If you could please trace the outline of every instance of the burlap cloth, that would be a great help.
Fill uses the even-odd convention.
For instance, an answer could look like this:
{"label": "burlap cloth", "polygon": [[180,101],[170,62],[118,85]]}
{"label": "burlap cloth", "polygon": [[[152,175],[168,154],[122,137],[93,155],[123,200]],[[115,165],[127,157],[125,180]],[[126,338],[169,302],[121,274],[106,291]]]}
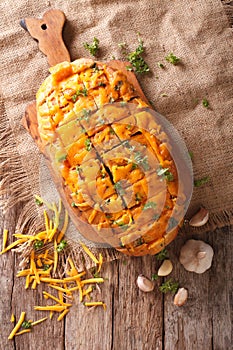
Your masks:
{"label": "burlap cloth", "polygon": [[[99,39],[101,49],[98,59],[109,60],[112,56],[123,59],[118,43],[127,42],[129,51],[134,51],[138,44],[137,33],[143,38],[146,51],[144,56],[152,73],[137,76],[147,97],[159,112],[167,117],[178,130],[185,140],[188,148],[193,154],[194,178],[199,179],[209,175],[211,181],[199,188],[195,188],[188,215],[189,217],[201,204],[210,210],[210,222],[198,231],[208,230],[233,223],[233,125],[233,88],[232,31],[229,19],[232,13],[226,1],[224,7],[220,0],[174,0],[144,0],[140,1],[130,0],[46,1],[9,0],[0,2],[1,16],[0,31],[1,65],[0,69],[1,89],[1,143],[0,147],[1,165],[1,206],[4,211],[11,210],[19,201],[24,204],[18,219],[18,231],[27,225],[31,231],[39,227],[41,217],[39,208],[35,206],[33,196],[41,192],[41,157],[32,139],[22,126],[21,121],[27,104],[35,99],[35,94],[40,84],[48,74],[48,65],[46,57],[39,51],[37,42],[19,26],[19,20],[25,17],[41,17],[49,8],[57,8],[65,13],[67,20],[64,30],[64,39],[73,60],[80,57],[90,57],[82,45],[83,42],[92,42],[94,36]],[[170,51],[181,59],[181,64],[174,66],[165,61],[165,57]],[[210,108],[203,108],[202,101],[205,97],[209,102]],[[119,256],[109,250],[109,259]],[[157,62],[165,64],[165,70],[158,67]]]}

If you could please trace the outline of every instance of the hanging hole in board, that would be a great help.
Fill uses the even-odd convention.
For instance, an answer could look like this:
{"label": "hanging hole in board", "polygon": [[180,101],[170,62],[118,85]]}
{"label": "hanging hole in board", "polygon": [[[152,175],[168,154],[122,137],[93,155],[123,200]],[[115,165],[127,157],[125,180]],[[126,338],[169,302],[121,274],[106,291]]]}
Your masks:
{"label": "hanging hole in board", "polygon": [[47,29],[47,25],[45,23],[41,25],[41,28],[42,30],[46,30]]}

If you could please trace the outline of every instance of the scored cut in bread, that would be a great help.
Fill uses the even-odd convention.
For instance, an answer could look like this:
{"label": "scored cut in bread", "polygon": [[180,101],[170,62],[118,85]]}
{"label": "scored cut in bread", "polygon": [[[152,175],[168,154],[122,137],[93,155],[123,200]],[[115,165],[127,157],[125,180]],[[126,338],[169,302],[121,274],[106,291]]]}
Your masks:
{"label": "scored cut in bread", "polygon": [[179,225],[184,212],[185,195],[178,201],[179,184],[177,171],[168,137],[154,118],[148,102],[137,84],[130,78],[132,73],[127,73],[122,69],[117,69],[112,66],[89,59],[80,59],[73,62],[63,62],[49,69],[51,73],[42,84],[37,93],[37,110],[38,128],[44,151],[49,160],[50,168],[63,200],[69,209],[71,217],[82,236],[95,242],[105,242],[126,254],[138,256],[157,253],[176,237]]}

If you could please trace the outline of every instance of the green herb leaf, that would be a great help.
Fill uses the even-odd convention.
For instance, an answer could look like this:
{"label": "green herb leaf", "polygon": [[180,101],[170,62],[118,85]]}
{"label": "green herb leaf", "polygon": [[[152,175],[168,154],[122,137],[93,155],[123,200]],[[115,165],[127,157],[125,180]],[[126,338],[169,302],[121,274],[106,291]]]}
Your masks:
{"label": "green herb leaf", "polygon": [[163,177],[161,178],[165,178],[168,182],[170,182],[174,180],[174,176],[173,175],[170,171],[169,168],[167,168],[159,167],[156,171],[157,175]]}
{"label": "green herb leaf", "polygon": [[207,99],[205,97],[202,101],[202,105],[206,108],[210,107],[209,106],[209,103]]}
{"label": "green herb leaf", "polygon": [[82,117],[78,119],[83,120],[84,120],[88,121],[90,116],[91,111],[85,108],[83,109],[82,110]]}
{"label": "green herb leaf", "polygon": [[115,135],[115,134],[114,130],[111,126],[109,132],[111,135]]}
{"label": "green herb leaf", "polygon": [[34,250],[38,250],[42,248],[44,246],[44,242],[39,240],[35,240],[35,241],[33,246]]}
{"label": "green herb leaf", "polygon": [[152,202],[148,202],[144,205],[143,210],[151,209],[155,209],[156,207],[156,203],[155,203],[151,201]]}
{"label": "green herb leaf", "polygon": [[119,91],[122,85],[123,85],[123,81],[119,80],[121,81],[118,81],[116,85],[114,86],[114,90],[117,91]]}
{"label": "green herb leaf", "polygon": [[126,47],[126,43],[124,42],[120,42],[122,43],[118,43],[118,47],[122,48],[120,49],[125,49]]}
{"label": "green herb leaf", "polygon": [[96,278],[100,278],[100,276],[99,271],[98,273],[97,271],[93,273],[93,277]]}
{"label": "green herb leaf", "polygon": [[35,203],[39,206],[41,206],[43,203],[43,199],[36,195],[34,196],[35,200]]}
{"label": "green herb leaf", "polygon": [[67,156],[67,154],[62,154],[64,155],[59,156],[57,160],[59,161],[57,162],[61,162],[65,160],[66,160]]}
{"label": "green herb leaf", "polygon": [[98,86],[101,87],[105,87],[107,85],[105,83],[101,81],[102,82],[98,82]]}
{"label": "green herb leaf", "polygon": [[47,271],[50,267],[51,266],[47,264],[43,264],[43,271]]}
{"label": "green herb leaf", "polygon": [[136,163],[132,163],[132,168],[130,169],[134,170],[138,168],[138,165]]}
{"label": "green herb leaf", "polygon": [[159,219],[160,215],[158,214],[154,214],[152,217],[153,222],[154,221],[157,221]]}
{"label": "green herb leaf", "polygon": [[91,140],[88,138],[87,138],[84,143],[85,143],[85,149],[89,152],[91,150],[92,146]]}
{"label": "green herb leaf", "polygon": [[169,280],[163,283],[159,288],[159,290],[163,293],[171,292],[172,293],[176,293],[178,289],[179,285],[179,283],[178,282],[174,282],[172,281],[174,280],[170,279]]}
{"label": "green herb leaf", "polygon": [[136,163],[142,166],[142,168],[146,171],[148,171],[150,168],[150,166],[148,162],[148,158],[146,154],[143,158],[143,155],[141,154],[142,153],[138,151],[137,153],[136,151],[134,158]]}
{"label": "green herb leaf", "polygon": [[202,178],[201,179],[195,180],[194,181],[194,185],[195,187],[199,187],[209,182],[210,181],[210,177],[208,176]]}
{"label": "green herb leaf", "polygon": [[138,191],[135,195],[135,198],[136,202],[141,202],[143,198],[143,194],[142,196]]}
{"label": "green herb leaf", "polygon": [[166,248],[164,248],[164,249],[159,252],[159,253],[155,255],[157,260],[162,261],[168,258],[169,256],[168,252]]}
{"label": "green herb leaf", "polygon": [[63,251],[67,246],[68,243],[66,242],[68,241],[62,240],[57,247],[57,252],[59,253]]}
{"label": "green herb leaf", "polygon": [[86,97],[87,95],[88,97],[88,91],[86,87],[82,88],[84,89],[78,89],[76,93],[76,95],[75,93],[72,97],[73,102],[74,102],[78,99],[76,98],[81,95]]}
{"label": "green herb leaf", "polygon": [[135,246],[139,246],[143,244],[144,242],[141,236],[140,238],[138,238],[135,242]]}
{"label": "green herb leaf", "polygon": [[119,195],[121,195],[125,194],[125,192],[123,188],[122,189],[122,185],[121,181],[119,181],[115,183],[114,186],[115,189]]}
{"label": "green herb leaf", "polygon": [[168,232],[172,230],[173,228],[177,227],[178,223],[178,222],[174,217],[170,217],[169,222],[168,220],[168,225],[167,230]]}
{"label": "green herb leaf", "polygon": [[142,39],[140,37],[138,38],[139,44],[135,51],[132,52],[127,55],[127,58],[130,63],[131,63],[132,67],[127,66],[126,69],[129,70],[128,67],[131,68],[131,71],[134,67],[135,72],[140,73],[150,72],[148,71],[150,70],[148,65],[149,64],[147,64],[142,56],[142,55],[144,52],[144,47]]}
{"label": "green herb leaf", "polygon": [[125,67],[127,71],[133,71],[133,66],[126,65],[128,66]]}
{"label": "green herb leaf", "polygon": [[174,65],[178,64],[180,62],[180,58],[176,57],[172,52],[168,54],[165,58],[168,62]]}
{"label": "green herb leaf", "polygon": [[192,151],[190,151],[188,152],[191,159],[192,161],[194,156],[194,155]]}
{"label": "green herb leaf", "polygon": [[88,44],[87,42],[83,43],[84,48],[89,51],[91,55],[96,56],[97,52],[99,49],[99,41],[95,36],[92,43],[93,44]]}
{"label": "green herb leaf", "polygon": [[30,329],[32,326],[32,322],[26,321],[24,321],[21,326],[23,329]]}
{"label": "green herb leaf", "polygon": [[158,67],[164,69],[166,67],[160,62],[158,62]]}
{"label": "green herb leaf", "polygon": [[153,281],[159,280],[157,279],[159,278],[158,274],[153,274],[151,278],[152,280]]}
{"label": "green herb leaf", "polygon": [[128,229],[129,226],[123,222],[121,221],[115,221],[114,223],[118,226],[123,230],[124,230],[124,231]]}
{"label": "green herb leaf", "polygon": [[75,93],[71,98],[74,103],[75,103],[78,97],[79,96]]}

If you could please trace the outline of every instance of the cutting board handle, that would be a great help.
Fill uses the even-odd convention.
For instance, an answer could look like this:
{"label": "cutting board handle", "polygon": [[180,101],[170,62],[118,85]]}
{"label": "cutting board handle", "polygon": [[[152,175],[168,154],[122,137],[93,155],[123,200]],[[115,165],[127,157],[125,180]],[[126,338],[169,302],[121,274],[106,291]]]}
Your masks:
{"label": "cutting board handle", "polygon": [[39,44],[39,48],[47,57],[49,65],[52,66],[64,61],[70,61],[70,56],[68,51],[63,41],[62,34],[63,27],[65,22],[65,16],[63,12],[55,9],[51,9],[45,13],[41,19],[34,18],[28,17],[21,21],[21,26],[28,31],[33,38],[37,40]]}

